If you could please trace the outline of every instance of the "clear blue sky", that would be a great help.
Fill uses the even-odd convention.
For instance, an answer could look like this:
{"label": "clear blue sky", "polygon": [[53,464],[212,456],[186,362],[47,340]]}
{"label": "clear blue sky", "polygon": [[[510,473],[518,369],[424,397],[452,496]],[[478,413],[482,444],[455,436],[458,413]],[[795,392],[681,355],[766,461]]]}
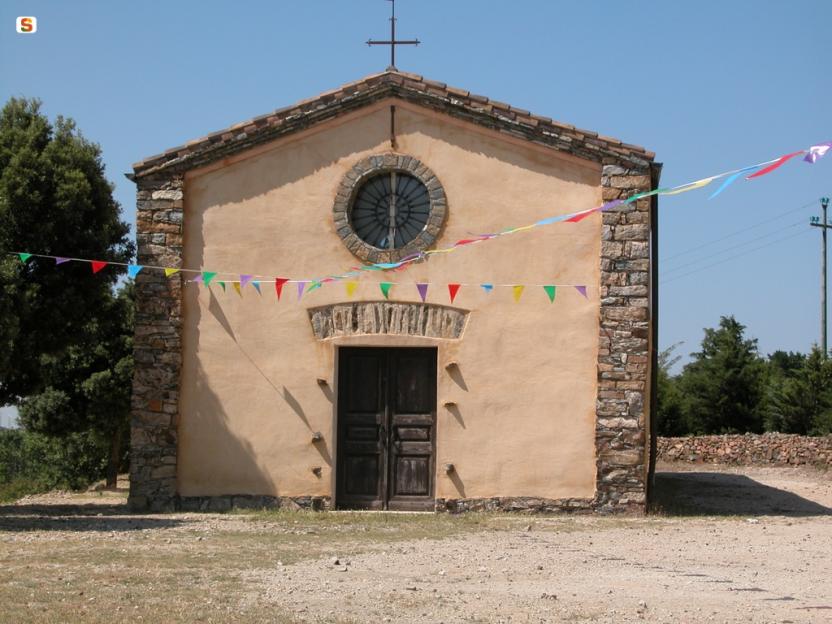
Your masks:
{"label": "clear blue sky", "polygon": [[[398,35],[420,38],[424,45],[399,51],[398,67],[651,149],[664,164],[663,184],[679,184],[832,139],[832,74],[828,37],[832,8],[830,0],[590,2],[455,0],[398,0]],[[74,118],[86,136],[99,143],[126,220],[134,221],[134,186],[123,175],[136,160],[386,68],[387,49],[369,49],[363,42],[388,35],[389,4],[383,0],[225,1],[4,1],[0,7],[0,96],[38,96],[50,116],[61,114]],[[819,211],[817,198],[832,193],[832,157],[813,165],[795,161],[756,182],[739,182],[717,199],[707,202],[707,189],[660,200],[661,272],[660,347],[684,340],[683,354],[697,349],[704,327],[716,326],[720,315],[734,314],[758,340],[763,354],[778,349],[807,351],[819,335],[819,232],[807,223]],[[28,36],[14,33],[17,15],[36,15],[39,32]],[[694,253],[677,254],[726,236]],[[728,259],[720,264],[685,276],[690,271]]]}

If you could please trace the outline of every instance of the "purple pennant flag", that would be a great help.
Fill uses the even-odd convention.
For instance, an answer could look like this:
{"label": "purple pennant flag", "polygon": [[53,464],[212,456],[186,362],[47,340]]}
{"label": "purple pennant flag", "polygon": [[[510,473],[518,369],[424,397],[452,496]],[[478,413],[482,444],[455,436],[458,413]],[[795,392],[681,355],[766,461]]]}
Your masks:
{"label": "purple pennant flag", "polygon": [[587,287],[583,285],[576,285],[575,288],[580,294],[586,298],[588,298],[587,293]]}
{"label": "purple pennant flag", "polygon": [[428,288],[429,285],[426,283],[417,283],[416,285],[422,302],[425,302]]}
{"label": "purple pennant flag", "polygon": [[812,164],[824,156],[832,147],[832,141],[821,143],[810,147],[807,154],[803,160]]}
{"label": "purple pennant flag", "polygon": [[623,203],[624,203],[624,201],[619,199],[616,199],[604,204],[600,208],[601,211],[606,211],[611,209]]}
{"label": "purple pennant flag", "polygon": [[240,275],[240,284],[241,288],[245,287],[252,279],[253,275]]}
{"label": "purple pennant flag", "polygon": [[70,258],[60,257],[56,257],[55,260],[55,264],[58,265],[66,263],[70,261]]}
{"label": "purple pennant flag", "polygon": [[203,281],[203,278],[202,273],[198,273],[191,281],[193,282],[197,282],[198,283]]}
{"label": "purple pennant flag", "polygon": [[298,281],[297,283],[298,301],[302,298],[306,284],[309,282],[305,281]]}

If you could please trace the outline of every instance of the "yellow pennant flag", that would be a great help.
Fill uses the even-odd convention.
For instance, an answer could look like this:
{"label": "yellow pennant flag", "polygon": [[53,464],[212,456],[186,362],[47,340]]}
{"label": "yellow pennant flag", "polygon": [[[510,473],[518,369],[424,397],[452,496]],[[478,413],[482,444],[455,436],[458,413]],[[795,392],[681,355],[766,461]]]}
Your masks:
{"label": "yellow pennant flag", "polygon": [[358,282],[354,281],[347,281],[345,284],[347,296],[352,298],[357,288]]}
{"label": "yellow pennant flag", "polygon": [[674,189],[661,194],[666,195],[673,195],[682,193],[703,187],[709,184],[716,178],[711,177],[687,184],[675,189]]}
{"label": "yellow pennant flag", "polygon": [[180,269],[176,268],[166,268],[164,269],[165,275],[166,277],[170,277],[175,274],[179,272]]}
{"label": "yellow pennant flag", "polygon": [[519,302],[525,287],[524,285],[515,285],[511,288],[513,288],[513,295],[515,302]]}
{"label": "yellow pennant flag", "polygon": [[234,289],[240,297],[242,297],[242,293],[240,283],[238,282],[232,282],[232,285]]}

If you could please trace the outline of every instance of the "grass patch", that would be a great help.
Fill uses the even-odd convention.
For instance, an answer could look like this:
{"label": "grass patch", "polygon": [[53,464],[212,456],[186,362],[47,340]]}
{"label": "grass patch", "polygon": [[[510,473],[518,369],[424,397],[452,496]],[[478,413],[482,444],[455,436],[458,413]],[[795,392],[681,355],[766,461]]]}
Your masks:
{"label": "grass patch", "polygon": [[[306,560],[331,556],[355,555],[406,540],[439,539],[467,532],[498,531],[525,526],[529,519],[488,514],[465,514],[323,513],[277,510],[273,511],[245,511],[173,518],[179,523],[163,528],[118,531],[94,530],[82,524],[60,523],[52,530],[0,532],[0,621],[27,623],[81,621],[97,623],[126,622],[269,622],[293,624],[294,616],[262,601],[257,572]],[[96,517],[94,507],[89,518]]]}
{"label": "grass patch", "polygon": [[33,479],[22,477],[12,478],[9,482],[0,483],[0,503],[6,503],[13,502],[27,495],[43,493],[50,489],[43,483]]}

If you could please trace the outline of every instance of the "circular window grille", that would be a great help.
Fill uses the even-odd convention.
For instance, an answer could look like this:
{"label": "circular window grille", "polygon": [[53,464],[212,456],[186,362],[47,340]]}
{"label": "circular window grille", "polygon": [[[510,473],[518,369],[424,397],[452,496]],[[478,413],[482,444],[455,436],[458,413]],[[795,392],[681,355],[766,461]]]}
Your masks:
{"label": "circular window grille", "polygon": [[428,190],[420,180],[409,174],[393,170],[373,176],[365,180],[358,190],[351,208],[349,219],[356,234],[364,242],[379,249],[392,250],[401,248],[418,236],[427,225],[430,212],[430,202]]}
{"label": "circular window grille", "polygon": [[435,243],[446,215],[446,199],[441,185],[431,170],[412,157],[390,154],[368,157],[359,162],[349,171],[340,184],[334,208],[334,218],[337,232],[352,253],[367,262],[395,262],[415,252],[426,250]]}

